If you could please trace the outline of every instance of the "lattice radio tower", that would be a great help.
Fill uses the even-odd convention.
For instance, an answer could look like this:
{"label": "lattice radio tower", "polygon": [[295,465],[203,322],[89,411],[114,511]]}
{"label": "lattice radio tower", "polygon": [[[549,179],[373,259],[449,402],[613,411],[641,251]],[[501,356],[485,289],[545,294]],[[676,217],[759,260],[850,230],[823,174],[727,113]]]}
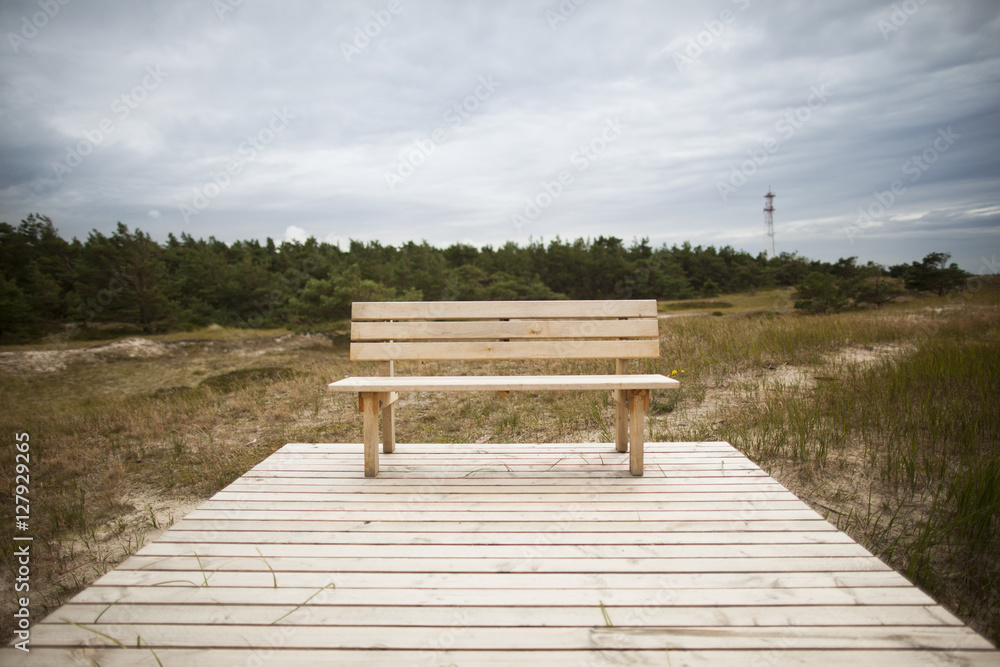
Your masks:
{"label": "lattice radio tower", "polygon": [[766,204],[764,208],[766,231],[769,240],[770,250],[770,257],[775,257],[775,252],[774,230],[773,221],[773,211],[774,213],[773,199],[775,196],[771,191],[770,185],[769,190],[765,196]]}

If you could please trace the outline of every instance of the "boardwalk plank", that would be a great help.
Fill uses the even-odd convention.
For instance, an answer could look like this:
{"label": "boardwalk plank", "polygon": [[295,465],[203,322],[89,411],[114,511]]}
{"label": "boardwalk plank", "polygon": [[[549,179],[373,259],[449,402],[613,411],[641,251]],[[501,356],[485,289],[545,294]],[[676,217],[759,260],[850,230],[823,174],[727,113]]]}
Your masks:
{"label": "boardwalk plank", "polygon": [[[840,627],[794,626],[779,634],[771,627],[740,627],[738,633],[727,627],[600,627],[578,628],[556,627],[470,627],[461,625],[459,610],[456,622],[451,628],[412,626],[395,626],[389,631],[381,627],[361,626],[279,626],[269,629],[283,637],[282,649],[322,648],[335,649],[400,649],[417,651],[442,645],[442,632],[448,632],[450,647],[457,650],[602,649],[630,648],[652,650],[677,649],[685,650],[750,649],[826,649],[849,648],[880,649],[985,649],[991,646],[981,637],[966,627],[940,626],[897,626],[888,634],[883,627],[853,626],[848,633]],[[117,642],[133,646],[141,640],[142,645],[153,648],[165,647],[272,648],[274,643],[258,625],[137,625],[110,624],[101,622],[83,627],[70,624],[44,623],[35,627],[35,643],[42,646],[88,644],[92,646],[113,646]]]}
{"label": "boardwalk plank", "polygon": [[[759,589],[830,588],[862,589],[873,588],[901,588],[919,591],[896,573],[888,570],[865,571],[726,573],[599,573],[450,573],[432,572],[410,573],[377,573],[378,577],[366,572],[337,572],[335,582],[331,573],[281,573],[281,587],[316,589],[334,582],[340,591],[352,588],[510,589],[601,590],[636,589],[643,591],[721,588]],[[93,586],[119,587],[128,585],[149,586],[165,581],[200,580],[195,586],[183,584],[189,588],[200,588],[201,570],[184,573],[184,577],[172,572],[168,578],[157,572],[113,570],[100,578]],[[211,585],[203,588],[273,586],[273,578],[259,573],[218,572],[212,576]],[[921,604],[930,604],[930,598],[921,593],[915,599]],[[554,604],[545,600],[533,604]],[[558,603],[567,604],[561,597]]]}
{"label": "boardwalk plank", "polygon": [[[643,501],[622,502],[595,500],[591,502],[569,504],[540,500],[536,502],[520,502],[499,498],[492,500],[474,501],[444,500],[433,503],[435,511],[446,512],[480,511],[487,512],[542,512],[565,511],[569,508],[586,506],[591,511],[607,512],[696,511],[710,511],[739,512],[751,510],[789,510],[810,511],[807,505],[795,499],[747,501],[714,501],[710,500],[674,501]],[[302,494],[267,497],[256,497],[250,494],[231,494],[224,497],[218,496],[198,509],[213,510],[237,510],[242,509],[270,511],[275,510],[309,511],[320,510],[349,511],[370,511],[382,509],[363,498],[339,501],[323,499],[322,494]],[[398,498],[394,506],[401,507],[423,506],[424,500],[418,497],[412,499]]]}
{"label": "boardwalk plank", "polygon": [[855,544],[852,540],[842,532],[827,530],[820,531],[730,532],[713,531],[709,532],[574,532],[563,530],[546,533],[543,538],[516,532],[451,532],[401,533],[305,531],[278,530],[265,532],[232,530],[226,531],[187,530],[180,524],[157,540],[156,544],[247,544],[263,546],[269,544],[365,544],[374,545],[385,544],[508,545],[615,544],[638,545],[655,544],[708,545],[745,544]]}
{"label": "boardwalk plank", "polygon": [[[451,627],[458,623],[470,627],[598,627],[606,624],[600,606],[523,607],[469,606],[460,608],[436,607],[353,605],[267,605],[253,604],[226,606],[214,604],[118,604],[109,609],[107,604],[66,604],[57,619],[48,618],[47,623],[71,622],[86,624],[159,624],[254,625],[278,619],[286,625],[397,626]],[[678,627],[766,627],[886,625],[931,626],[961,626],[962,622],[936,605],[870,605],[859,611],[853,606],[803,606],[731,607],[727,608],[680,606],[619,606],[604,604],[615,625],[629,626],[644,625]]]}
{"label": "boardwalk plank", "polygon": [[691,510],[639,510],[597,511],[586,509],[587,505],[565,509],[560,516],[549,511],[509,511],[501,509],[493,511],[472,510],[460,511],[443,511],[410,507],[395,510],[377,509],[338,510],[281,509],[260,506],[246,507],[236,502],[234,507],[204,505],[188,514],[191,520],[226,520],[237,512],[243,520],[265,520],[273,522],[328,521],[392,521],[401,523],[444,522],[468,521],[475,522],[551,523],[558,520],[570,520],[578,522],[593,522],[625,520],[674,522],[725,521],[735,516],[744,521],[800,521],[823,520],[810,509],[773,510],[749,508],[735,511]]}
{"label": "boardwalk plank", "polygon": [[[357,520],[353,521],[329,521],[301,520],[283,522],[244,518],[242,512],[234,511],[214,519],[187,518],[175,525],[184,530],[202,530],[221,533],[229,530],[246,531],[352,531],[401,533],[462,532],[510,532],[525,534],[525,521],[498,521],[486,522],[464,521],[439,521],[413,522]],[[550,532],[648,532],[660,534],[675,531],[686,532],[773,531],[836,531],[836,528],[818,516],[814,519],[797,521],[786,520],[756,521],[727,520],[722,513],[717,520],[689,521],[680,520],[674,521],[574,521],[566,518],[552,517],[549,522],[535,521],[540,534],[546,535]]]}
{"label": "boardwalk plank", "polygon": [[913,586],[887,586],[868,588],[741,588],[739,582],[728,588],[691,589],[590,587],[586,588],[437,588],[389,589],[379,585],[383,579],[379,573],[368,573],[370,588],[344,588],[336,584],[347,577],[338,573],[286,573],[278,576],[279,587],[275,588],[270,573],[222,573],[211,577],[209,587],[202,586],[202,572],[174,572],[168,577],[156,572],[129,572],[116,570],[102,578],[103,584],[90,587],[74,598],[74,602],[107,603],[214,603],[226,605],[258,604],[263,597],[276,604],[299,605],[308,601],[319,604],[312,596],[322,593],[324,586],[337,585],[320,600],[343,605],[434,606],[459,607],[488,605],[524,607],[551,606],[554,598],[565,606],[661,606],[665,605],[714,607],[843,605],[848,606],[881,605],[933,605],[933,600]]}
{"label": "boardwalk plank", "polygon": [[[899,650],[782,650],[778,655],[774,649],[697,651],[620,649],[593,651],[583,657],[580,650],[560,651],[519,651],[515,657],[516,664],[556,667],[580,667],[584,665],[636,665],[643,666],[702,667],[706,665],[760,665],[852,667],[877,664],[881,667],[909,667],[923,663],[937,666],[996,667],[996,656],[992,651],[958,650],[930,652],[911,649]],[[221,665],[247,665],[266,664],[276,659],[275,650],[195,648],[191,649],[163,648],[155,650],[129,650],[87,647],[74,652],[56,649],[33,649],[31,654],[16,652],[6,664],[15,667],[42,665],[50,667],[77,667],[81,664],[98,664],[104,667],[152,667],[176,665],[187,667],[217,667]],[[340,667],[439,667],[443,665],[475,665],[485,667],[509,667],[513,660],[509,651],[459,651],[429,648],[419,651],[369,650],[305,650],[285,651],[279,656],[282,665],[336,665]],[[281,635],[269,633],[278,647]]]}
{"label": "boardwalk plank", "polygon": [[407,543],[368,545],[247,544],[211,543],[196,547],[189,544],[157,541],[139,550],[136,558],[189,557],[196,552],[203,563],[209,557],[268,559],[268,565],[275,569],[287,567],[289,558],[415,558],[485,558],[489,559],[539,557],[558,559],[582,558],[588,560],[610,558],[648,559],[731,558],[747,559],[758,558],[797,558],[804,557],[873,558],[869,552],[856,543],[828,544],[718,544],[700,545],[682,544],[664,545],[658,544],[636,545],[625,544],[603,545],[581,544],[530,544],[508,545],[474,544],[465,545],[445,544],[440,545]]}
{"label": "boardwalk plank", "polygon": [[609,557],[587,558],[551,558],[533,555],[529,553],[513,558],[469,558],[369,557],[361,561],[354,557],[330,558],[285,558],[184,556],[154,557],[133,556],[118,566],[118,570],[143,570],[165,572],[202,570],[209,573],[219,571],[242,572],[386,572],[541,572],[546,573],[569,572],[602,572],[667,573],[690,572],[810,572],[834,570],[847,571],[888,569],[886,565],[876,558],[855,557],[833,558],[826,557],[768,558],[613,558]]}

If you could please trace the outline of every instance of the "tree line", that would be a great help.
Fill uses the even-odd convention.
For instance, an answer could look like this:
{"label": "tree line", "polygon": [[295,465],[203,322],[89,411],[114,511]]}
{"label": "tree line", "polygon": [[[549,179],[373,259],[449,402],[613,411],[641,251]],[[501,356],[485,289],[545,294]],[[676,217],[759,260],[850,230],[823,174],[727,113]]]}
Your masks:
{"label": "tree line", "polygon": [[523,246],[510,242],[496,248],[457,243],[445,248],[411,242],[398,246],[351,240],[347,250],[311,238],[303,242],[224,241],[170,235],[164,244],[120,223],[110,236],[93,230],[84,241],[63,239],[49,217],[32,213],[16,227],[0,221],[0,341],[19,342],[54,334],[65,336],[85,335],[97,325],[123,325],[151,333],[217,324],[225,326],[309,328],[348,318],[353,300],[477,300],[654,298],[664,300],[699,298],[785,286],[798,287],[800,307],[816,313],[866,303],[880,306],[906,289],[942,292],[960,288],[967,276],[943,253],[933,253],[920,262],[886,268],[876,264],[858,265],[853,257],[831,263],[808,260],[795,254],[754,255],[728,247],[679,245],[652,247],[644,237],[627,244],[613,236],[591,239],[532,241]]}

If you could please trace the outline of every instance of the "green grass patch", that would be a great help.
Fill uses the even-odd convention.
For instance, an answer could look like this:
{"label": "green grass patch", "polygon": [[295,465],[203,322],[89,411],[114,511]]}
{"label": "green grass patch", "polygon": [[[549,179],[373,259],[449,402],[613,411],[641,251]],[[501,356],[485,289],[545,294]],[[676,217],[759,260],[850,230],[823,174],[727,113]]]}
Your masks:
{"label": "green grass patch", "polygon": [[283,367],[262,367],[258,368],[248,368],[235,370],[211,377],[201,381],[199,387],[213,390],[222,393],[228,393],[254,385],[263,385],[280,380],[294,377],[297,373],[294,369]]}
{"label": "green grass patch", "polygon": [[714,299],[683,300],[663,301],[657,303],[659,312],[678,313],[688,311],[696,313],[711,311],[724,310],[728,313],[758,311],[787,312],[793,310],[793,303],[792,296],[794,291],[791,287],[745,293],[727,294],[720,298]]}
{"label": "green grass patch", "polygon": [[258,339],[271,339],[292,333],[286,329],[233,328],[216,325],[211,325],[205,328],[186,331],[181,331],[149,336],[149,338],[163,342],[194,341],[234,341]]}
{"label": "green grass patch", "polygon": [[680,301],[661,304],[659,308],[660,311],[675,311],[698,310],[712,310],[734,308],[734,304],[725,301],[713,300],[706,301],[698,300],[692,300],[688,301]]}

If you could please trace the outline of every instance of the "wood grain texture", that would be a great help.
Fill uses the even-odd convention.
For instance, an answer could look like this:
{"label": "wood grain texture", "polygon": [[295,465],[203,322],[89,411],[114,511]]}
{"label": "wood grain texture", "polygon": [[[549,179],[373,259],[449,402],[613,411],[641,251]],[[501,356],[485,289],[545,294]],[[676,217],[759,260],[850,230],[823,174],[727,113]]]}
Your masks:
{"label": "wood grain texture", "polygon": [[656,318],[619,320],[519,320],[497,321],[405,321],[377,322],[361,321],[351,322],[351,341],[468,340],[525,339],[533,340],[554,339],[646,338],[655,340],[658,335],[658,322]]}
{"label": "wood grain texture", "polygon": [[[615,390],[616,412],[616,425],[615,434],[616,450],[620,452],[624,452],[628,450],[629,429],[628,419],[626,394],[624,390],[619,389]],[[628,372],[628,359],[617,358],[616,361],[616,374],[625,376]]]}
{"label": "wood grain texture", "polygon": [[363,429],[362,433],[364,446],[364,476],[369,477],[375,477],[378,473],[379,468],[378,445],[378,417],[380,406],[379,396],[375,393],[360,393],[360,400],[361,408],[363,415]]}
{"label": "wood grain texture", "polygon": [[649,389],[635,389],[627,391],[627,396],[629,423],[629,468],[631,475],[640,476],[644,474],[644,459],[645,415],[649,402]]}
{"label": "wood grain texture", "polygon": [[[841,649],[836,651],[820,649],[785,649],[776,655],[775,649],[735,649],[710,651],[669,648],[665,650],[595,649],[590,654],[576,650],[522,650],[513,655],[508,651],[446,649],[428,641],[428,647],[420,651],[381,649],[376,653],[369,649],[337,650],[334,664],[329,651],[300,649],[277,656],[287,662],[268,662],[262,656],[275,659],[273,648],[257,649],[158,648],[154,652],[95,647],[80,650],[77,659],[58,649],[34,649],[30,655],[12,655],[8,664],[14,667],[35,665],[77,667],[81,664],[98,664],[104,667],[152,667],[175,665],[187,667],[217,667],[221,665],[326,665],[335,664],[339,667],[396,666],[432,667],[467,665],[487,667],[508,667],[512,664],[552,667],[580,667],[584,665],[623,665],[689,667],[748,665],[777,665],[803,667],[858,667],[862,665],[878,665],[882,667],[912,667],[916,664],[939,665],[960,665],[964,667],[996,667],[996,656],[980,651],[958,649],[920,653],[916,663],[913,649],[890,650]],[[282,638],[280,631],[268,628],[257,632],[277,644]]]}
{"label": "wood grain texture", "polygon": [[501,319],[586,318],[626,318],[657,317],[656,300],[537,301],[503,301],[469,302],[450,301],[438,302],[353,302],[351,321],[381,320]]}
{"label": "wood grain texture", "polygon": [[[382,441],[384,453],[393,453],[395,446],[395,402],[398,397],[395,392],[390,392],[389,396],[382,402]],[[395,375],[394,368],[394,361],[390,361],[381,362],[379,370],[379,376],[391,377]]]}
{"label": "wood grain texture", "polygon": [[375,343],[357,342],[351,344],[350,359],[356,361],[414,360],[430,361],[437,360],[466,360],[577,359],[604,359],[620,357],[637,358],[659,358],[659,341],[654,339],[632,339],[619,341],[605,340],[475,341],[425,342],[379,342]]}
{"label": "wood grain texture", "polygon": [[562,375],[540,376],[437,376],[349,377],[327,385],[330,391],[351,392],[463,391],[529,391],[626,390],[675,389],[679,383],[675,380],[657,374],[636,374],[632,375]]}
{"label": "wood grain texture", "polygon": [[[726,443],[645,443],[646,476],[634,478],[628,471],[630,453],[591,443],[484,445],[413,444],[386,458],[379,478],[358,475],[363,444],[293,443],[282,448],[32,628],[31,654],[0,648],[3,665],[211,665],[228,664],[383,665],[823,664],[827,665],[998,664],[1000,653],[929,597],[823,519]],[[480,479],[476,471],[509,465],[504,477]],[[345,475],[315,478],[314,465]],[[577,466],[608,474],[578,477]],[[737,470],[759,473],[751,478],[730,474]]]}

